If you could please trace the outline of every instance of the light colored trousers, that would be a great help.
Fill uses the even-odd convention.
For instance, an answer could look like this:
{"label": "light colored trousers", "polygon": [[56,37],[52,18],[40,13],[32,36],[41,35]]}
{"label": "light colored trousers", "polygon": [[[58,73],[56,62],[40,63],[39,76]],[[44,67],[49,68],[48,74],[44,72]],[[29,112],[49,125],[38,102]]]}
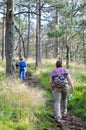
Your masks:
{"label": "light colored trousers", "polygon": [[67,86],[63,88],[56,88],[55,86],[54,91],[54,95],[55,101],[54,105],[55,113],[57,119],[61,119],[62,117],[62,115],[67,114],[67,96],[68,90],[68,86]]}

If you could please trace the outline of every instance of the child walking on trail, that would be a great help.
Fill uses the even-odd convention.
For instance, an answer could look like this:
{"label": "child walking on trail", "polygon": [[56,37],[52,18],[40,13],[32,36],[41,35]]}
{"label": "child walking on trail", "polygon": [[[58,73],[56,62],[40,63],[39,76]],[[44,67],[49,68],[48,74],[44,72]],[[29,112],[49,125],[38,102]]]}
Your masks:
{"label": "child walking on trail", "polygon": [[23,80],[27,79],[26,78],[26,69],[27,65],[25,61],[24,62],[23,58],[20,58],[19,67],[19,78]]}
{"label": "child walking on trail", "polygon": [[[75,92],[74,91],[74,85],[71,77],[67,70],[68,69],[63,68],[62,65],[62,61],[57,61],[56,63],[56,67],[50,74],[50,86],[51,90],[54,95],[55,101],[54,106],[56,118],[55,121],[57,123],[61,123],[61,119],[64,119],[67,115],[67,97],[69,86],[68,84],[70,84],[71,87],[70,92],[71,93]],[[63,79],[64,77],[68,82],[65,83],[67,84],[63,86],[60,84],[58,85],[54,84],[55,77],[56,78],[62,79],[61,78]]]}

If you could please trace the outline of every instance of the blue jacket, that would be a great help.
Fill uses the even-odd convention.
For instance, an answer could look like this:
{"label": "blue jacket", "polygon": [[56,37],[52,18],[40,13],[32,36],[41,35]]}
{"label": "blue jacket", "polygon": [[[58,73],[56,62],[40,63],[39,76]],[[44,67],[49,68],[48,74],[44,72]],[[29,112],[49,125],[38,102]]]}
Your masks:
{"label": "blue jacket", "polygon": [[20,61],[19,64],[20,70],[24,70],[26,67],[26,62],[24,61]]}

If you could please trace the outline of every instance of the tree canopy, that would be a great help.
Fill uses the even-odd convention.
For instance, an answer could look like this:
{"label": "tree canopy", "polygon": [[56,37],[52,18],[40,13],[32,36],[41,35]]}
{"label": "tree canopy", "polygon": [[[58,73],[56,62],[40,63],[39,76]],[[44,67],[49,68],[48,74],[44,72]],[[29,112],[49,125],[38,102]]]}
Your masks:
{"label": "tree canopy", "polygon": [[[6,63],[11,66],[14,58],[23,56],[26,58],[30,57],[34,57],[36,62],[35,66],[38,66],[41,62],[43,57],[44,58],[57,58],[62,60],[66,60],[66,64],[68,68],[70,62],[72,61],[86,64],[86,12],[86,5],[85,1],[81,0],[60,0],[62,1],[56,0],[36,0],[38,1],[32,0],[3,0],[5,1],[0,0],[0,20],[0,24],[2,35],[0,39],[2,55],[2,59],[7,58]],[[8,69],[8,73],[11,73],[11,67],[9,71]],[[11,59],[10,64],[8,59]],[[11,56],[10,58],[10,54],[12,54]],[[10,2],[10,7],[9,5]]]}

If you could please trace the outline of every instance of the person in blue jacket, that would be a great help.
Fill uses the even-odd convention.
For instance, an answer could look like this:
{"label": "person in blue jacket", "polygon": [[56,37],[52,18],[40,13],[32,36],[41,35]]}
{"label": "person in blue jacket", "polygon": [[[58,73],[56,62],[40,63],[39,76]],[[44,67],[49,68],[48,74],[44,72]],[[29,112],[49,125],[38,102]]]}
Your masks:
{"label": "person in blue jacket", "polygon": [[20,79],[21,79],[25,80],[26,78],[26,69],[27,65],[25,61],[24,62],[23,58],[20,58],[19,67],[19,75]]}

